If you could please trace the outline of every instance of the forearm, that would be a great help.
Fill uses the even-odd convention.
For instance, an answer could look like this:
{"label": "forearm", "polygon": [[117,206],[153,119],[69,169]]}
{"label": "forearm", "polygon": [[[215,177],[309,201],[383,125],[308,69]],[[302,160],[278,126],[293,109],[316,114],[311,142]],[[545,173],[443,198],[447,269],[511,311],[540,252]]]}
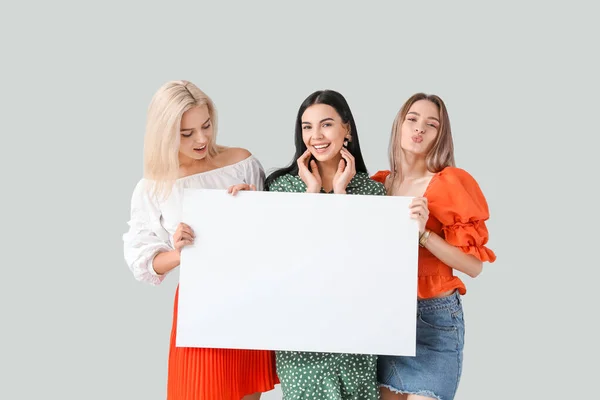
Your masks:
{"label": "forearm", "polygon": [[152,263],[152,267],[157,274],[163,275],[170,271],[176,267],[180,264],[180,253],[176,250],[170,250],[172,251],[161,252],[157,254],[154,258]]}
{"label": "forearm", "polygon": [[478,276],[482,270],[482,262],[472,255],[464,253],[463,251],[448,243],[441,237],[435,233],[431,232],[425,243],[424,247],[428,249],[431,253],[444,263],[452,268],[468,275],[474,278]]}

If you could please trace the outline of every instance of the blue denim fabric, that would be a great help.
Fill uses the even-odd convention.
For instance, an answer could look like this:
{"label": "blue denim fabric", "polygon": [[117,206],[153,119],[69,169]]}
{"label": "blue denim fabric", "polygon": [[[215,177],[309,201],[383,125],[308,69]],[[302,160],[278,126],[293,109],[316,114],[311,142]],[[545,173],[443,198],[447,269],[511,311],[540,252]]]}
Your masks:
{"label": "blue denim fabric", "polygon": [[415,394],[443,400],[453,400],[458,387],[462,371],[465,323],[460,295],[457,291],[451,295],[441,298],[418,300],[416,335],[416,357],[378,356],[378,379],[380,386],[386,387],[393,392]]}

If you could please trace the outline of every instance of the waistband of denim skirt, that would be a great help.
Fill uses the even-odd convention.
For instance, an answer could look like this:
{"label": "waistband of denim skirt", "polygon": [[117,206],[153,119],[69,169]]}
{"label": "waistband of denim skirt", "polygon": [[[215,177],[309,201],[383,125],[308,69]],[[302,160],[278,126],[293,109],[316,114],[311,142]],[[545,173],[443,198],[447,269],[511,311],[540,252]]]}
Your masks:
{"label": "waistband of denim skirt", "polygon": [[463,303],[462,302],[461,297],[457,289],[453,293],[444,297],[439,298],[423,299],[418,299],[417,302],[418,309],[425,310],[423,309],[442,308],[449,308],[459,306]]}

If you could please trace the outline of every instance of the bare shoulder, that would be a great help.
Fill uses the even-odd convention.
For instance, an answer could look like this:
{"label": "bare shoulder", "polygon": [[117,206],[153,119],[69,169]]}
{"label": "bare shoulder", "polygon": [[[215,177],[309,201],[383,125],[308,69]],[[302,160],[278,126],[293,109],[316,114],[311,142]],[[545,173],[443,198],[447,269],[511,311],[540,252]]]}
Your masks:
{"label": "bare shoulder", "polygon": [[237,147],[225,147],[221,151],[215,159],[215,162],[219,164],[220,167],[224,167],[238,163],[252,156],[252,153],[248,150],[243,148]]}

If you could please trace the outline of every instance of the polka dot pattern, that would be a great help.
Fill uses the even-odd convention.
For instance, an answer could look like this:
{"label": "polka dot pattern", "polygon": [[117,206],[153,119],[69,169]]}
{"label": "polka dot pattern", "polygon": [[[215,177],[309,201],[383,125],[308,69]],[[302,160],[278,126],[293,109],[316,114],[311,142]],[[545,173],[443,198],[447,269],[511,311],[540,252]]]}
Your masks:
{"label": "polka dot pattern", "polygon": [[[367,173],[358,172],[350,181],[346,189],[346,194],[367,195],[386,195],[385,186],[381,183],[371,179]],[[276,192],[306,192],[306,185],[298,175],[287,174],[280,177],[273,181],[268,188],[269,191]],[[326,193],[322,188],[320,193]]]}
{"label": "polka dot pattern", "polygon": [[377,356],[371,355],[336,353],[290,352],[277,351],[276,356],[277,373],[279,377],[284,400],[306,400],[310,399],[321,400],[379,400],[379,392],[377,380]]}
{"label": "polka dot pattern", "polygon": [[[276,351],[276,365],[284,400],[379,400],[379,393],[377,378],[377,355],[286,351]],[[382,183],[372,180],[367,173],[358,172],[350,182],[346,189],[347,194],[362,195],[386,195],[385,187]],[[279,192],[306,192],[306,186],[299,176],[289,174],[280,177],[270,184],[268,190]],[[326,193],[322,188],[321,193]]]}

